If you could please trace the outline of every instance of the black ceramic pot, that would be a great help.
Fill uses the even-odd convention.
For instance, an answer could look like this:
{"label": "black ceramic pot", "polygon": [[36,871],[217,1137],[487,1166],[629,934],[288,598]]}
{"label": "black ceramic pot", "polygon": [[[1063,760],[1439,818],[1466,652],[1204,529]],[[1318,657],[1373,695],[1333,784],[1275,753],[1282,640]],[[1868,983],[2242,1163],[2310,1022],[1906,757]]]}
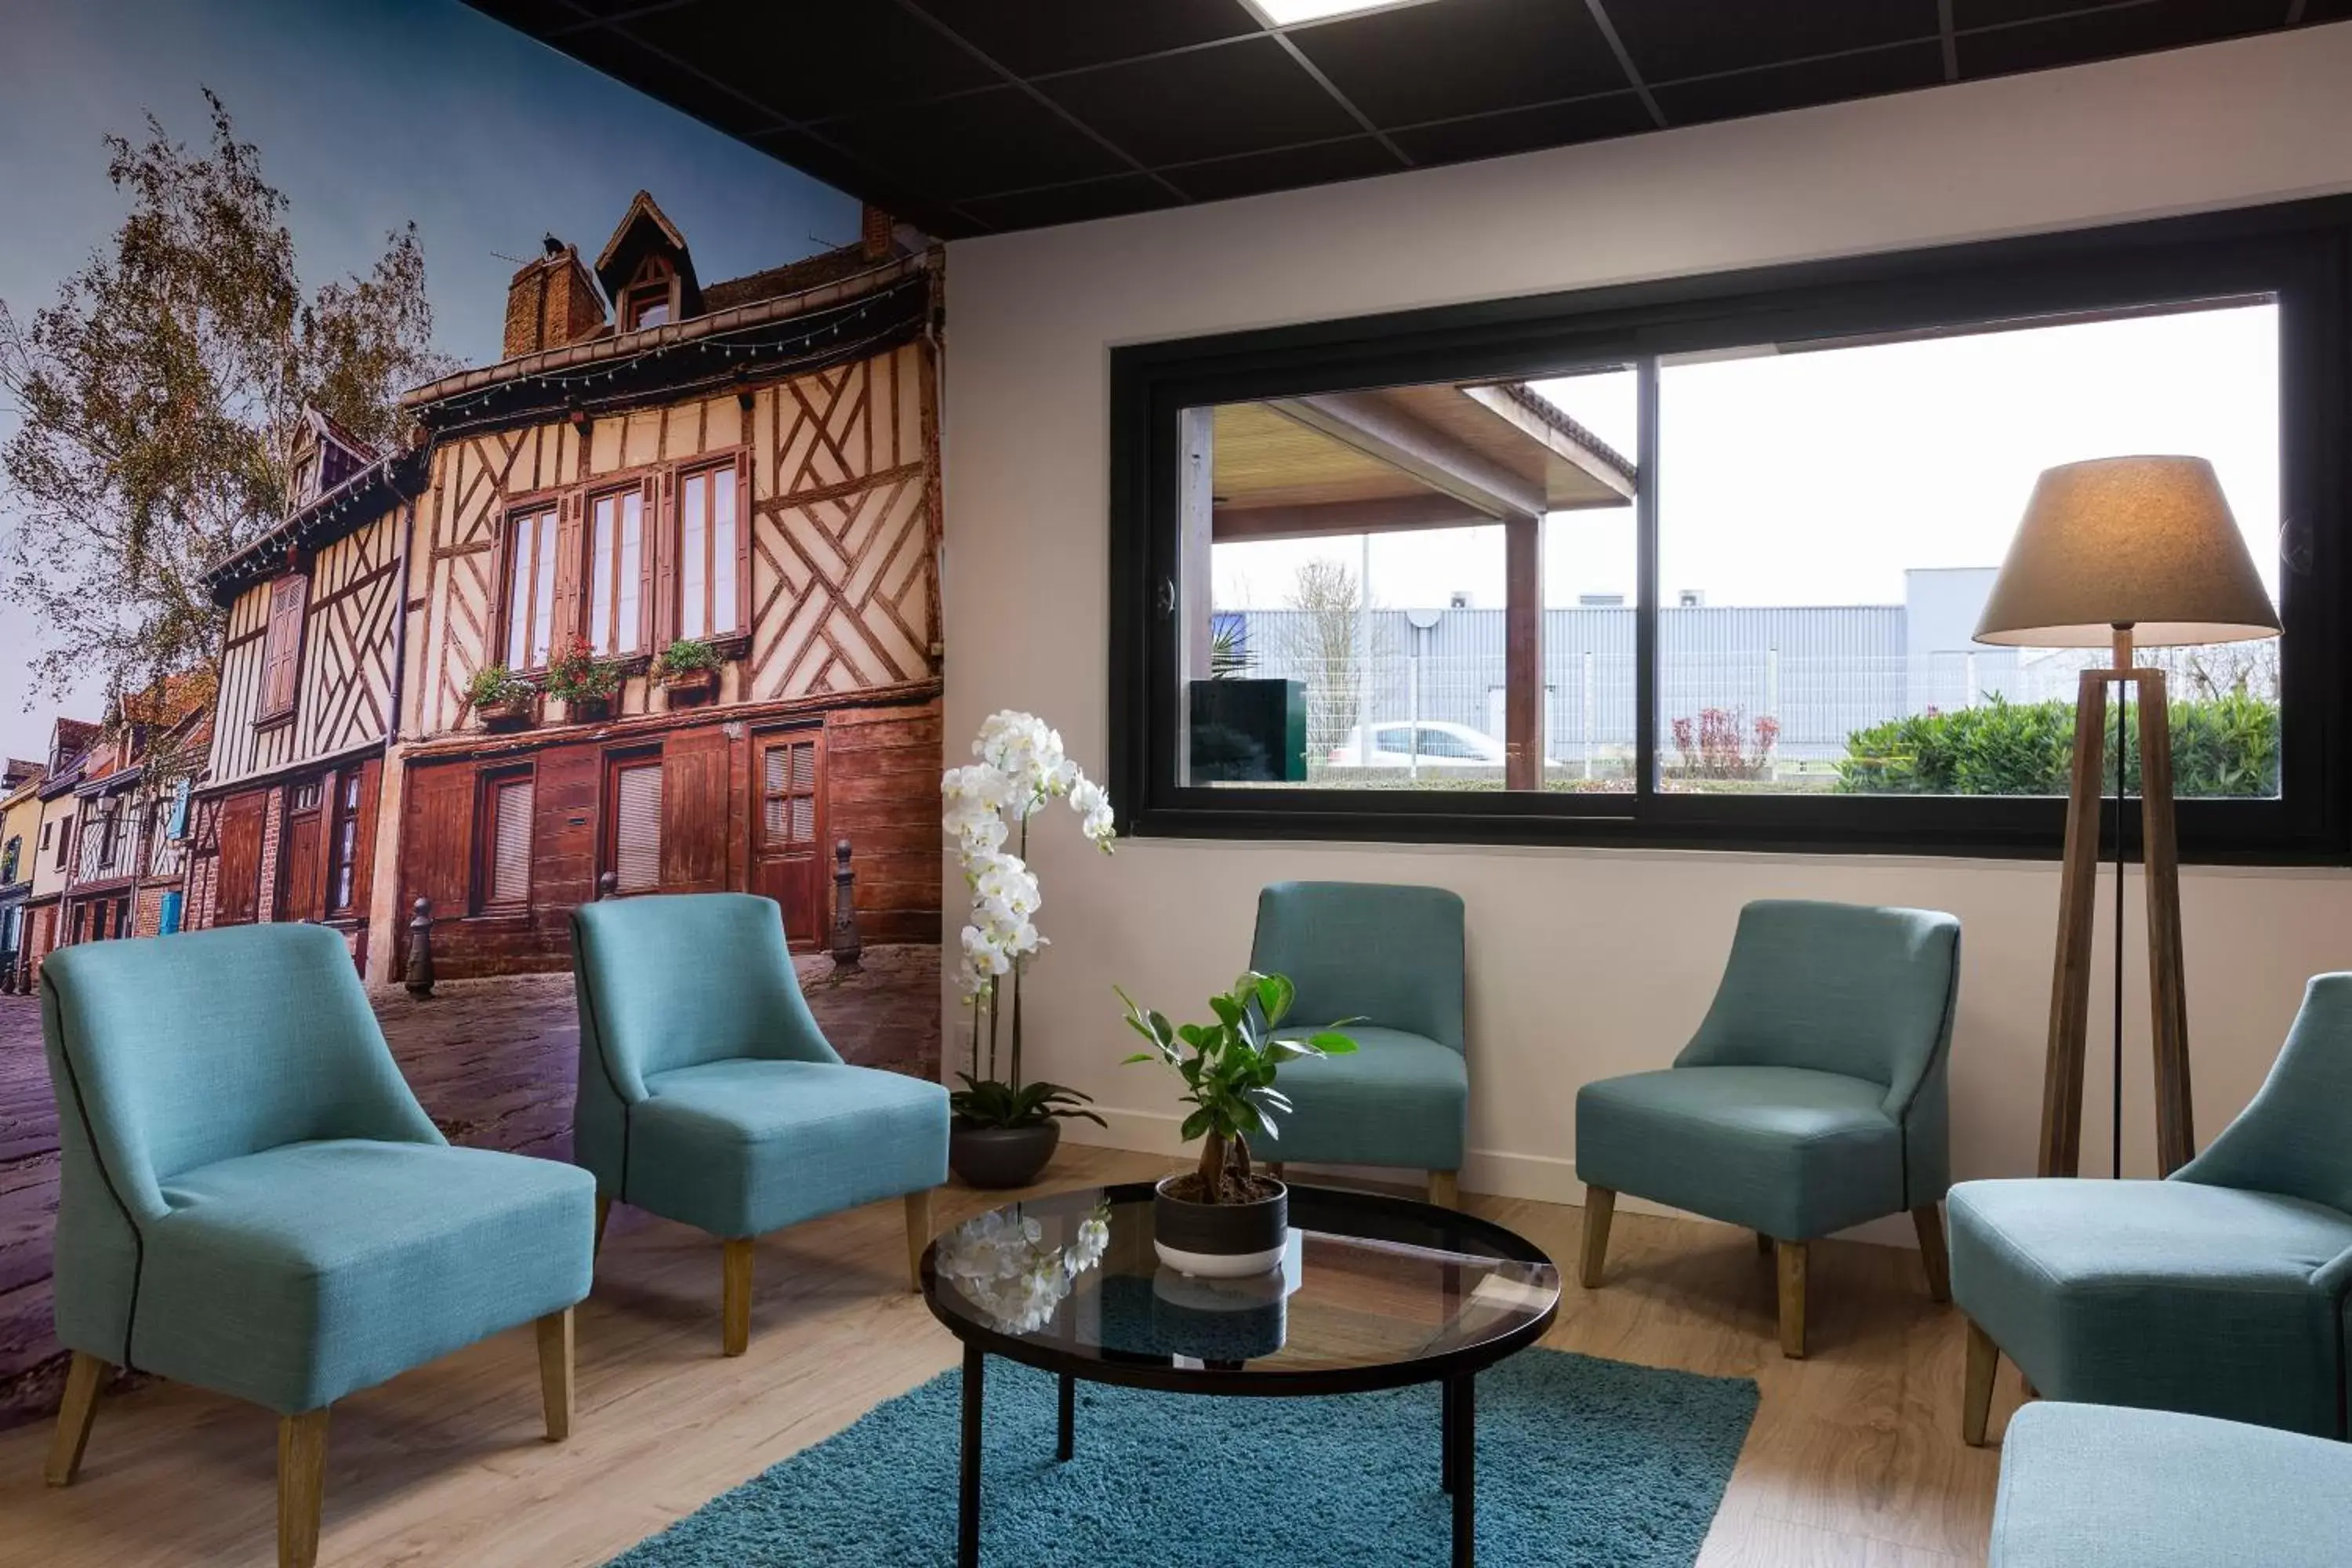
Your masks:
{"label": "black ceramic pot", "polygon": [[1154,1205],[1154,1245],[1161,1262],[1181,1274],[1205,1278],[1240,1278],[1265,1272],[1280,1265],[1287,1237],[1287,1187],[1277,1182],[1275,1195],[1254,1203],[1234,1205],[1196,1203],[1171,1196],[1167,1188],[1180,1176],[1171,1176],[1156,1184]]}
{"label": "black ceramic pot", "polygon": [[1054,1155],[1060,1137],[1060,1121],[1050,1119],[1032,1124],[1009,1128],[983,1127],[953,1121],[950,1129],[950,1169],[971,1187],[993,1190],[1025,1186],[1034,1182]]}

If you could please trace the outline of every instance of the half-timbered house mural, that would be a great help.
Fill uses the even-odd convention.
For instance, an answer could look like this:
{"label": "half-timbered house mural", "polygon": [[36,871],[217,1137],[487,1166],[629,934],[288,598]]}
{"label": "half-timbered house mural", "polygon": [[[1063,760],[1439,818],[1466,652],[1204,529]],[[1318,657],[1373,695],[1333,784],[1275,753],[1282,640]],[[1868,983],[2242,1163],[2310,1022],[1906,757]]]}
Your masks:
{"label": "half-timbered house mural", "polygon": [[58,919],[58,945],[176,932],[184,924],[185,841],[193,782],[209,750],[215,688],[209,671],[172,677],[149,691],[118,699],[74,785],[79,830],[69,856]]}
{"label": "half-timbered house mural", "polygon": [[[428,900],[436,971],[455,976],[566,964],[569,910],[597,896],[736,888],[775,897],[795,948],[821,945],[834,919],[835,847],[848,845],[865,941],[935,943],[940,934],[937,372],[938,252],[872,212],[859,243],[740,279],[701,284],[684,237],[643,192],[592,267],[560,243],[514,275],[502,362],[424,386],[407,399],[430,453],[407,547],[413,566],[399,725],[399,900]],[[568,659],[615,683],[610,695],[564,698],[550,673]],[[494,706],[478,679],[493,669],[534,689]]]}
{"label": "half-timbered house mural", "polygon": [[283,522],[210,571],[206,586],[228,614],[207,768],[193,796],[185,914],[189,928],[274,921],[311,921],[341,930],[362,967],[372,949],[373,873],[386,746],[394,712],[404,526],[422,459],[413,452],[381,456],[326,419],[311,415],[297,458],[297,507]]}

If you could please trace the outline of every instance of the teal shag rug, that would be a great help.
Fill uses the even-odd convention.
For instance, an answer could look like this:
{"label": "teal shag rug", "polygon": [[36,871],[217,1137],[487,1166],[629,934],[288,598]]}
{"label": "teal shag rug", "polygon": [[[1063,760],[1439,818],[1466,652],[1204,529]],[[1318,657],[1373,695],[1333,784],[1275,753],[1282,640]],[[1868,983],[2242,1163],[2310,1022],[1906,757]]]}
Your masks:
{"label": "teal shag rug", "polygon": [[[1439,1388],[1294,1399],[1217,1398],[1078,1384],[1075,1459],[1055,1463],[1055,1379],[1050,1374],[992,1357],[986,1383],[982,1562],[990,1568],[1412,1568],[1448,1562],[1451,1501],[1440,1488]],[[1689,1568],[1716,1513],[1759,1402],[1755,1383],[1529,1349],[1479,1376],[1475,1479],[1479,1561],[1513,1568]],[[783,1461],[615,1559],[609,1568],[941,1568],[954,1560],[961,1371],[950,1371],[872,1410],[845,1430]]]}

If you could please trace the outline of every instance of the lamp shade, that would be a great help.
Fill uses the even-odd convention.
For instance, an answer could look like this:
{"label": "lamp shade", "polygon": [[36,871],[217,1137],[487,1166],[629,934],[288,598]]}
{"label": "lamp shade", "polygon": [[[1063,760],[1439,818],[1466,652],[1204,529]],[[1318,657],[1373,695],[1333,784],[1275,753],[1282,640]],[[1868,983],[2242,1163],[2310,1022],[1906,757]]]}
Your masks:
{"label": "lamp shade", "polygon": [[2129,626],[2138,645],[2161,646],[2238,641],[2277,635],[2281,626],[2210,461],[2189,456],[2135,456],[2095,459],[2051,468],[2041,474],[1974,634],[1979,642],[2041,647],[2105,647],[2117,626]]}

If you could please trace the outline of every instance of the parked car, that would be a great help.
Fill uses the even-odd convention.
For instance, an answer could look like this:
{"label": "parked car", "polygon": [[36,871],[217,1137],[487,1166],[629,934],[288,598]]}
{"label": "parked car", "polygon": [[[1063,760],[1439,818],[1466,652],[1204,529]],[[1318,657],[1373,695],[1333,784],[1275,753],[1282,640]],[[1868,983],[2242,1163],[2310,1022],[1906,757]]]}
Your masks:
{"label": "parked car", "polygon": [[1376,722],[1371,726],[1370,755],[1359,755],[1360,731],[1353,729],[1328,752],[1329,766],[1404,770],[1413,766],[1451,770],[1501,769],[1507,762],[1502,742],[1469,726],[1448,721],[1421,721],[1417,726],[1411,721]]}

